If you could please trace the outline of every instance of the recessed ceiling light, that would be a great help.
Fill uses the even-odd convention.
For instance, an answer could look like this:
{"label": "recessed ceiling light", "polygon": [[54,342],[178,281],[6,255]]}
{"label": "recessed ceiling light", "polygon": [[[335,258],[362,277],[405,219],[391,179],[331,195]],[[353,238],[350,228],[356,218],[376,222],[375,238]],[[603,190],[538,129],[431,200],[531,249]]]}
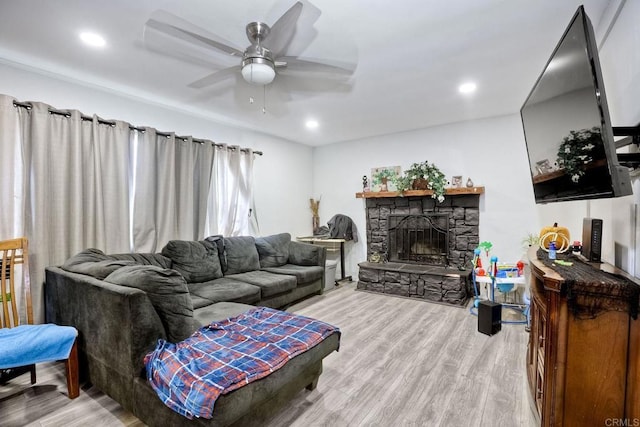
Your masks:
{"label": "recessed ceiling light", "polygon": [[314,129],[318,128],[319,124],[317,120],[311,119],[309,120],[307,120],[305,124],[308,129]]}
{"label": "recessed ceiling light", "polygon": [[94,47],[105,47],[106,43],[105,39],[101,36],[95,33],[87,32],[81,32],[79,36],[82,41],[87,45]]}
{"label": "recessed ceiling light", "polygon": [[477,87],[475,83],[471,82],[466,82],[468,83],[461,84],[458,89],[460,93],[467,94],[474,93]]}

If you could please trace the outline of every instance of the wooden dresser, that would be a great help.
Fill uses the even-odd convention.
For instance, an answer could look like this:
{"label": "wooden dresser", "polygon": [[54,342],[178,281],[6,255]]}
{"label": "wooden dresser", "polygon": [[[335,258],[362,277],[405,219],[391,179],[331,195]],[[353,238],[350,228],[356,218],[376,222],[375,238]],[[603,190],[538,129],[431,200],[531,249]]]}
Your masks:
{"label": "wooden dresser", "polygon": [[572,266],[552,265],[543,255],[539,260],[536,246],[529,251],[531,296],[531,327],[527,353],[527,373],[533,409],[543,426],[577,426],[640,425],[640,321],[632,318],[637,315],[639,284],[628,277],[616,277],[624,274],[608,264],[590,264],[581,262],[569,256],[565,260],[574,262]]}

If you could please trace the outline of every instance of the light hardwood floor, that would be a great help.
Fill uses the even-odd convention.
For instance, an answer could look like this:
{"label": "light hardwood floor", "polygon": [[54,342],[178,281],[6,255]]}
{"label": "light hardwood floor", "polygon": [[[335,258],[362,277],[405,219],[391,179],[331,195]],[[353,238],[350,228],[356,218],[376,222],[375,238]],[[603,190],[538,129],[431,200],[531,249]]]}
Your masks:
{"label": "light hardwood floor", "polygon": [[[491,337],[477,333],[477,318],[464,309],[401,298],[356,291],[353,283],[346,283],[322,296],[316,296],[293,307],[289,310],[340,326],[342,334],[340,351],[329,355],[324,362],[324,370],[316,390],[300,392],[292,402],[273,415],[266,425],[270,427],[293,426],[520,426],[534,426],[526,391],[525,352],[528,335],[522,325],[503,325],[501,332]],[[0,426],[139,426],[144,424],[94,387],[83,387],[79,398],[72,400],[67,399],[63,364],[38,364],[38,383],[34,386],[29,385],[29,375],[25,375],[0,388]]]}

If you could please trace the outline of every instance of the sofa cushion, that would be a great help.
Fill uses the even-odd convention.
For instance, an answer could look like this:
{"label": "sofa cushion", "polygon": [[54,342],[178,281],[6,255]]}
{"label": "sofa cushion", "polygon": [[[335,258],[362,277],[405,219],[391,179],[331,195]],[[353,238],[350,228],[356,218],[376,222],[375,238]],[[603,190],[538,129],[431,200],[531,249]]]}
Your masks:
{"label": "sofa cushion", "polygon": [[230,302],[235,302],[247,304],[254,304],[260,300],[260,288],[250,284],[230,279],[225,277],[208,282],[198,283],[192,283],[186,284],[191,294],[214,303],[225,301]]}
{"label": "sofa cushion", "polygon": [[310,283],[316,280],[322,279],[324,272],[324,268],[317,266],[303,266],[291,264],[285,264],[284,266],[278,267],[269,267],[262,270],[273,273],[296,276],[298,285],[302,285]]}
{"label": "sofa cushion", "polygon": [[110,254],[109,257],[116,260],[129,260],[141,265],[152,265],[163,268],[172,268],[172,263],[171,259],[166,257],[159,253],[123,253],[121,254]]}
{"label": "sofa cushion", "polygon": [[292,241],[289,247],[289,259],[287,263],[304,266],[324,266],[326,249],[322,246],[296,241]]}
{"label": "sofa cushion", "polygon": [[245,304],[230,302],[218,302],[220,303],[211,304],[202,308],[194,310],[194,319],[197,323],[197,327],[205,326],[215,321],[221,321],[236,316],[254,308],[254,306]]}
{"label": "sofa cushion", "polygon": [[224,254],[224,237],[221,235],[214,235],[206,238],[205,237],[205,241],[215,244],[217,248],[220,262],[221,264],[222,270],[224,273],[227,269],[226,260]]}
{"label": "sofa cushion", "polygon": [[267,267],[274,267],[281,266],[287,263],[289,258],[289,247],[291,240],[291,235],[288,233],[281,233],[269,236],[256,238],[255,243],[259,256],[260,265],[262,268]]}
{"label": "sofa cushion", "polygon": [[172,268],[180,273],[188,283],[197,282],[204,282],[216,279],[222,277],[222,270],[218,256],[217,246],[213,243],[205,241],[201,241],[171,240],[162,250],[162,254],[172,260]]}
{"label": "sofa cushion", "polygon": [[[201,297],[190,292],[192,304],[194,309],[195,310],[212,304],[212,301],[208,299]],[[191,284],[194,285],[200,285],[203,283],[199,283],[197,284]],[[190,284],[188,284],[187,283],[188,289]]]}
{"label": "sofa cushion", "polygon": [[225,255],[227,266],[227,270],[223,273],[226,275],[241,273],[260,269],[260,264],[258,252],[256,248],[254,236],[236,236],[232,237],[224,238]]}
{"label": "sofa cushion", "polygon": [[227,278],[249,283],[260,287],[261,291],[261,299],[279,294],[296,288],[297,282],[297,277],[290,275],[272,273],[265,271],[252,271],[226,276]]}
{"label": "sofa cushion", "polygon": [[175,270],[159,268],[155,266],[133,265],[120,268],[112,273],[103,280],[107,282],[140,289],[146,292],[161,320],[167,334],[167,340],[174,343],[184,340],[193,333],[193,307],[185,279]]}

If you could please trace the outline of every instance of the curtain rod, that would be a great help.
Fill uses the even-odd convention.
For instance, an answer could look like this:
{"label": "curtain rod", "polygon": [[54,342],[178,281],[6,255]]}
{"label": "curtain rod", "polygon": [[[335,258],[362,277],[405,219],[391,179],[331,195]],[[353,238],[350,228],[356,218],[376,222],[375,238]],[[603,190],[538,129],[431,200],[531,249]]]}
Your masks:
{"label": "curtain rod", "polygon": [[[49,108],[48,111],[51,114],[62,115],[60,116],[70,117],[71,115],[68,111]],[[32,104],[20,102],[14,100],[13,103],[14,107],[20,107],[28,110],[32,109]],[[116,122],[114,121],[110,121],[98,118],[98,123],[110,126],[115,126]],[[137,127],[130,124],[128,129],[143,133],[146,131],[145,128]],[[198,138],[192,138],[192,142],[203,144],[207,142],[206,140]],[[162,136],[169,137],[173,134],[165,132],[156,131],[156,134]],[[81,115],[81,120],[88,121],[93,121],[92,117]],[[175,139],[180,139],[184,141],[188,140],[188,137],[175,135]],[[253,151],[253,154],[262,156],[264,152],[260,151]],[[217,147],[224,147],[224,144],[221,144],[213,142],[213,145]],[[240,152],[248,152],[248,148],[241,148]],[[235,146],[227,146],[228,149],[235,150]]]}

